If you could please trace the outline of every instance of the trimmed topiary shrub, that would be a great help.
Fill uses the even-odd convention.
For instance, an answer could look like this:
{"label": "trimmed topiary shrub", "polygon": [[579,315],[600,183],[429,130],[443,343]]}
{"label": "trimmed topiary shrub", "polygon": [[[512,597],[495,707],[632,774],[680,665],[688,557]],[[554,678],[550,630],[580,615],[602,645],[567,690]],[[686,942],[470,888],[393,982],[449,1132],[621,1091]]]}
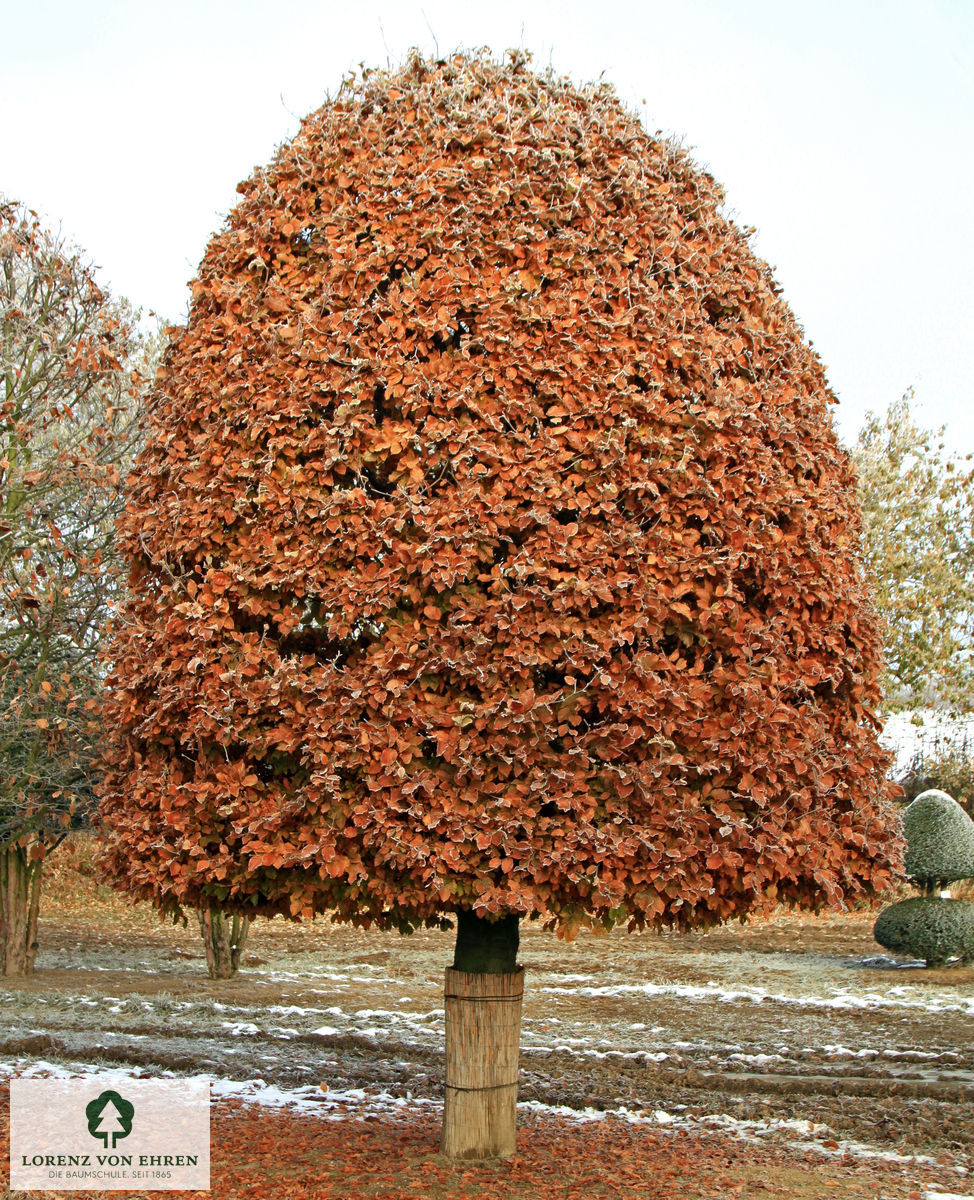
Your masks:
{"label": "trimmed topiary shrub", "polygon": [[952,881],[974,877],[974,822],[947,793],[934,789],[921,793],[908,807],[903,814],[903,830],[907,845],[905,864],[906,873],[921,889],[924,895],[894,904],[881,913],[874,926],[874,937],[879,944],[893,952],[924,959],[928,966],[943,966],[949,958],[959,959],[963,965],[974,960],[974,903],[932,894]]}
{"label": "trimmed topiary shrub", "polygon": [[479,55],[369,73],[305,120],[296,138],[239,188],[242,199],[205,252],[187,326],[174,336],[151,401],[147,439],[119,535],[132,583],[114,642],[102,811],[108,877],[168,911],[210,905],[251,915],[332,913],[338,920],[409,930],[471,911],[484,920],[536,916],[569,937],[584,925],[708,927],[776,900],[812,908],[882,891],[898,864],[885,756],[875,734],[879,637],[855,548],[860,534],[854,475],[834,432],[824,369],[745,236],[723,216],[721,188],[673,145],[650,137],[607,88],[586,89]]}
{"label": "trimmed topiary shrub", "polygon": [[240,186],[241,200],[205,253],[187,325],[174,336],[151,399],[148,431],[119,539],[132,571],[114,642],[102,810],[107,878],[169,911],[208,906],[235,913],[313,917],[402,929],[457,923],[456,955],[446,983],[447,1067],[443,1152],[454,1155],[513,1154],[521,979],[516,964],[520,918],[536,917],[568,938],[587,925],[706,927],[779,901],[812,908],[881,892],[899,866],[886,754],[877,742],[879,635],[861,564],[855,473],[835,434],[824,370],[745,235],[725,218],[721,188],[674,145],[652,138],[606,87],[581,89],[512,61],[461,56],[365,74],[310,116],[271,164]]}
{"label": "trimmed topiary shrub", "polygon": [[874,928],[874,937],[878,943],[894,953],[908,954],[925,960],[928,967],[943,967],[949,958],[958,958],[962,966],[974,962],[974,903],[934,896],[913,897],[895,904],[881,912]]}
{"label": "trimmed topiary shrub", "polygon": [[974,876],[974,823],[957,802],[945,792],[933,789],[920,794],[905,810],[903,818],[904,833],[907,843],[905,872],[927,893],[953,881]]}

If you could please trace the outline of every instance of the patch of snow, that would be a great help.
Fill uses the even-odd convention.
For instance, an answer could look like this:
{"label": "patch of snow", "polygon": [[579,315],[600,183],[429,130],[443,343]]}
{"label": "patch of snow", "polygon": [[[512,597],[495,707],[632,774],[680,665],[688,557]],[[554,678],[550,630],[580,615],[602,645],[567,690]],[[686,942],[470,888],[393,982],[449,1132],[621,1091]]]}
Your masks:
{"label": "patch of snow", "polygon": [[959,1012],[974,1016],[974,995],[932,995],[926,990],[903,985],[887,988],[884,993],[870,992],[855,994],[847,988],[839,988],[831,995],[791,995],[766,991],[758,987],[727,989],[716,985],[661,984],[647,983],[633,984],[619,984],[573,989],[552,985],[535,988],[538,993],[574,995],[596,998],[642,995],[647,998],[669,996],[693,1001],[726,1003],[747,1002],[759,1004],[768,1003],[837,1010],[920,1009],[929,1012]]}
{"label": "patch of snow", "polygon": [[791,1145],[815,1151],[825,1156],[841,1158],[846,1155],[905,1164],[918,1163],[930,1164],[935,1161],[932,1157],[923,1155],[901,1155],[896,1152],[883,1150],[847,1139],[838,1140],[834,1146],[825,1146],[825,1140],[836,1141],[830,1126],[801,1119],[746,1120],[726,1114],[714,1114],[696,1118],[696,1123],[707,1126],[716,1126],[747,1141],[760,1141],[777,1133],[793,1133],[798,1135],[798,1140]]}
{"label": "patch of snow", "polygon": [[826,1044],[821,1047],[819,1052],[835,1057],[876,1058],[880,1052],[866,1047],[859,1050],[853,1050],[840,1045]]}
{"label": "patch of snow", "polygon": [[260,1028],[255,1024],[251,1022],[230,1022],[224,1021],[221,1026],[232,1036],[255,1036],[261,1033]]}
{"label": "patch of snow", "polygon": [[832,1132],[829,1126],[808,1120],[791,1118],[792,1119],[758,1120],[745,1121],[727,1114],[714,1114],[698,1118],[703,1123],[726,1128],[748,1129],[764,1133],[776,1130],[788,1130],[806,1136],[819,1133],[828,1134]]}
{"label": "patch of snow", "polygon": [[785,1061],[780,1054],[769,1055],[764,1053],[748,1054],[736,1052],[729,1055],[729,1059],[735,1061],[750,1065],[762,1066]]}
{"label": "patch of snow", "polygon": [[[792,1135],[790,1143],[826,1156],[870,1158],[905,1164],[935,1162],[928,1156],[906,1156],[843,1139],[830,1148],[822,1143],[832,1132],[827,1125],[799,1119],[744,1120],[722,1112],[692,1118],[660,1110],[633,1110],[622,1107],[605,1111],[592,1108],[577,1109],[533,1101],[519,1102],[518,1110],[583,1122],[598,1122],[612,1117],[632,1123],[688,1129],[712,1128],[747,1141],[762,1141],[773,1135]],[[231,1080],[200,1072],[188,1078],[208,1082],[212,1100],[232,1100],[264,1107],[285,1108],[329,1120],[364,1120],[374,1116],[414,1111],[435,1112],[442,1110],[442,1100],[418,1098],[410,1093],[398,1097],[384,1089],[342,1088],[332,1089],[324,1084],[287,1088],[267,1083],[264,1079]],[[92,1068],[86,1064],[38,1062],[0,1065],[0,1076],[87,1078],[122,1084],[128,1079],[151,1076],[149,1071]],[[923,1200],[974,1200],[972,1196],[928,1191]],[[152,1070],[152,1077],[181,1078],[175,1071]]]}
{"label": "patch of snow", "polygon": [[323,1085],[287,1089],[267,1084],[263,1080],[233,1081],[212,1078],[210,1082],[212,1097],[224,1099],[235,1099],[245,1103],[278,1108],[285,1107],[331,1120],[352,1118],[365,1119],[370,1116],[409,1109],[431,1109],[442,1108],[442,1101],[421,1099],[413,1096],[397,1097],[385,1090],[368,1090],[359,1088],[330,1089]]}
{"label": "patch of snow", "polygon": [[961,1056],[955,1051],[929,1052],[913,1050],[898,1050],[884,1049],[882,1053],[884,1057],[893,1058],[905,1058],[919,1060],[930,1060],[942,1058],[950,1058],[957,1059]]}
{"label": "patch of snow", "polygon": [[309,979],[317,981],[326,980],[340,988],[355,983],[362,983],[372,985],[382,981],[372,976],[364,976],[357,974],[350,974],[343,972],[322,970],[318,967],[310,967],[305,971],[276,969],[262,974],[262,981],[272,983],[299,983]]}
{"label": "patch of snow", "polygon": [[[267,1005],[265,1011],[277,1015],[300,1015],[319,1014],[345,1016],[344,1010],[339,1007],[333,1007],[324,1009],[306,1006],[291,1005]],[[244,1008],[239,1011],[248,1011]]]}
{"label": "patch of snow", "polygon": [[658,1063],[671,1058],[670,1054],[664,1051],[624,1051],[612,1049],[604,1051],[576,1046],[561,1045],[552,1047],[545,1045],[527,1045],[522,1039],[521,1052],[527,1054],[549,1055],[558,1051],[570,1053],[575,1057],[586,1057],[601,1060],[612,1059]]}

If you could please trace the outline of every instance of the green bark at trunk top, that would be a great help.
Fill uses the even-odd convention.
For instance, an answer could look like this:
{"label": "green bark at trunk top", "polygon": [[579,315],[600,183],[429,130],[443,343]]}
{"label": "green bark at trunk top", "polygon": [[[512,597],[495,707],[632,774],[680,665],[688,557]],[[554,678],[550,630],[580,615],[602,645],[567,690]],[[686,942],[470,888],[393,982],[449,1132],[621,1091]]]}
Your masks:
{"label": "green bark at trunk top", "polygon": [[505,916],[492,920],[468,911],[459,911],[457,915],[457,936],[453,969],[472,974],[502,974],[515,972],[519,943],[519,915],[515,914]]}

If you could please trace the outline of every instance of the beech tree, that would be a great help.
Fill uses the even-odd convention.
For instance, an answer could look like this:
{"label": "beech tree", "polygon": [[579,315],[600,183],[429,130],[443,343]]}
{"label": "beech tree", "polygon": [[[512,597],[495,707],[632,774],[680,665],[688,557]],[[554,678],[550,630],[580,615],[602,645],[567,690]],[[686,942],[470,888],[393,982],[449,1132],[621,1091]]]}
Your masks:
{"label": "beech tree", "polygon": [[408,931],[422,924],[457,925],[456,959],[447,973],[447,1093],[443,1148],[451,1154],[513,1153],[519,977],[518,922],[528,916],[569,938],[583,927],[704,927],[779,901],[812,908],[881,890],[899,861],[877,720],[879,633],[864,587],[854,473],[834,434],[824,370],[744,234],[721,213],[721,188],[675,145],[649,135],[606,86],[584,88],[530,70],[522,57],[457,56],[351,78],[240,191],[241,200],[205,251],[187,325],[169,348],[120,534],[131,565],[130,592],[114,645],[103,815],[106,875],[116,884],[169,910],[215,902],[231,912],[314,916]]}
{"label": "beech tree", "polygon": [[882,623],[885,651],[884,704],[891,711],[930,703],[966,713],[974,708],[974,465],[946,450],[943,430],[929,431],[917,426],[910,409],[911,393],[907,393],[882,416],[870,414],[853,451],[860,482],[865,555]]}
{"label": "beech tree", "polygon": [[135,440],[140,357],[146,349],[134,333],[128,306],[110,300],[79,253],[41,225],[34,212],[0,198],[0,609],[0,968],[9,976],[33,970],[42,864],[45,855],[92,805],[92,765],[99,732],[97,701],[101,677],[97,659],[108,608],[116,583],[112,568],[113,521],[121,506],[120,485]]}

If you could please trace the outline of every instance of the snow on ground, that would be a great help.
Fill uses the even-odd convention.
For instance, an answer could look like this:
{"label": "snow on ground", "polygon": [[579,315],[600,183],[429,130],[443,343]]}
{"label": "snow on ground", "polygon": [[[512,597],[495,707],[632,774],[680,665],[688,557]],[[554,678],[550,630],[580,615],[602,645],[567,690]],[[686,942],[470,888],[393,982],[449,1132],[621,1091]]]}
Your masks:
{"label": "snow on ground", "polygon": [[[765,925],[685,937],[640,935],[583,936],[569,946],[531,926],[521,943],[527,978],[522,1030],[521,1108],[586,1121],[618,1119],[674,1129],[721,1130],[748,1140],[786,1142],[829,1154],[878,1155],[897,1161],[926,1161],[931,1147],[969,1147],[974,1079],[974,971],[925,972],[877,954],[869,916],[822,921],[785,917]],[[442,1103],[443,971],[451,950],[449,934],[423,931],[409,938],[324,927],[259,927],[252,936],[255,962],[226,984],[208,981],[198,945],[192,938],[94,936],[65,922],[42,947],[37,978],[23,985],[1,980],[0,1073],[84,1073],[205,1078],[215,1099],[290,1108],[331,1120],[438,1110]],[[957,1150],[957,1173],[974,1160]]]}
{"label": "snow on ground", "polygon": [[974,994],[960,995],[930,995],[929,991],[904,985],[888,987],[881,992],[872,991],[858,994],[851,989],[839,988],[830,995],[773,993],[757,987],[729,990],[711,982],[703,986],[647,983],[635,984],[620,983],[611,985],[568,988],[547,986],[539,990],[546,993],[595,997],[624,996],[673,996],[688,1000],[713,1000],[723,1003],[746,1002],[756,1004],[764,1002],[778,1004],[830,1009],[918,1008],[926,1012],[954,1011],[974,1016]]}
{"label": "snow on ground", "polygon": [[[836,1141],[828,1125],[800,1119],[747,1120],[725,1113],[713,1113],[694,1118],[661,1110],[637,1111],[622,1107],[613,1109],[578,1108],[529,1101],[518,1103],[519,1112],[583,1122],[597,1122],[613,1118],[630,1123],[700,1131],[710,1128],[755,1144],[783,1134],[793,1148],[816,1152],[827,1157],[871,1158],[905,1164],[935,1162],[934,1157],[923,1155],[904,1155],[882,1150],[847,1139]],[[270,1108],[281,1108],[327,1120],[359,1120],[422,1111],[442,1112],[442,1101],[411,1096],[396,1096],[384,1090],[334,1089],[311,1086],[285,1089],[258,1079],[234,1081],[207,1075],[196,1075],[189,1078],[209,1084],[212,1101],[230,1100]],[[99,1087],[122,1086],[134,1073],[115,1070],[92,1070],[84,1064],[56,1063],[40,1060],[13,1070],[0,1063],[0,1077],[22,1077],[79,1078],[96,1080]],[[154,1077],[179,1078],[174,1072],[155,1072]],[[933,1200],[958,1200],[954,1197],[930,1194]]]}

